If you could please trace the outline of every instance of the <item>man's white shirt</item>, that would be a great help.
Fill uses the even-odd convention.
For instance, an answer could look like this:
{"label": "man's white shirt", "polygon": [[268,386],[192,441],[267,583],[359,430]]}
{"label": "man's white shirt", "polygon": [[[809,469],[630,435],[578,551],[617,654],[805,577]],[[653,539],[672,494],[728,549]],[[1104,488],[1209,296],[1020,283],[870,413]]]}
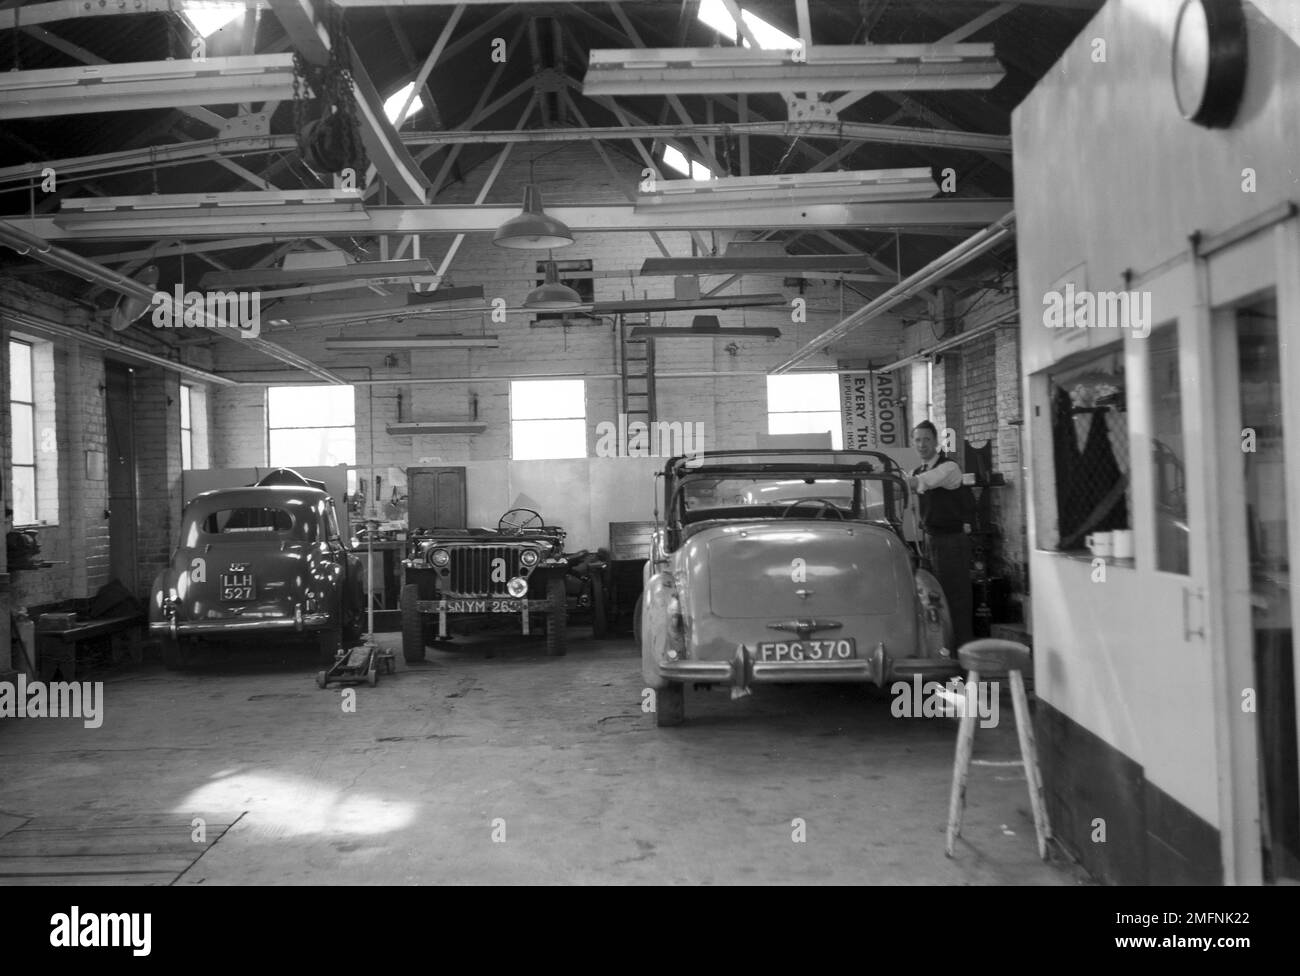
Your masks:
{"label": "man's white shirt", "polygon": [[954,490],[962,485],[962,473],[957,464],[950,459],[940,459],[936,456],[935,460],[917,475],[917,485],[916,492],[921,493],[936,488]]}

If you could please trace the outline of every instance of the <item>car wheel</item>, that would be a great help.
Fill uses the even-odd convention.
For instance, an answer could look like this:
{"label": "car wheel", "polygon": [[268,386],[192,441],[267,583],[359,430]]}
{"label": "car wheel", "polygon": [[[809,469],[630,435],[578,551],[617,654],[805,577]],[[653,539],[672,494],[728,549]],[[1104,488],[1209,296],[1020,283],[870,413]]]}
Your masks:
{"label": "car wheel", "polygon": [[411,664],[422,663],[425,659],[424,622],[423,616],[415,606],[419,598],[418,587],[414,584],[408,584],[402,587],[400,598],[402,629],[402,640],[403,656],[406,663]]}
{"label": "car wheel", "polygon": [[318,632],[317,636],[318,644],[318,662],[327,668],[332,668],[336,661],[342,644],[342,629],[336,626],[332,626]]}
{"label": "car wheel", "polygon": [[643,598],[639,595],[634,606],[632,623],[633,633],[637,647],[640,649],[642,642],[642,634],[641,630],[643,606]]}
{"label": "car wheel", "polygon": [[178,638],[167,635],[160,637],[163,664],[169,670],[183,670],[191,663],[192,650],[189,641],[185,638]]}
{"label": "car wheel", "polygon": [[684,685],[679,683],[671,683],[656,691],[655,706],[656,723],[658,727],[669,727],[681,725],[685,718],[685,706]]}
{"label": "car wheel", "polygon": [[591,579],[592,585],[592,636],[596,639],[604,639],[608,634],[607,603],[604,582],[600,575],[593,575]]}
{"label": "car wheel", "polygon": [[567,605],[567,593],[564,578],[558,574],[552,574],[547,581],[547,590],[548,606],[546,614],[546,651],[549,656],[560,656],[566,653]]}
{"label": "car wheel", "polygon": [[319,671],[316,676],[316,683],[319,689],[325,689],[327,685],[327,671]]}

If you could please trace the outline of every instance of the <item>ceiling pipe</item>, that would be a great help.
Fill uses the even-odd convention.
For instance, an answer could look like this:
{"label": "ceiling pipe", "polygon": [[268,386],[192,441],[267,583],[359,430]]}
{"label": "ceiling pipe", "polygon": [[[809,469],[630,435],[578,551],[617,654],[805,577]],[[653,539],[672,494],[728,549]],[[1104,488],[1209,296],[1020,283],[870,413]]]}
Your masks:
{"label": "ceiling pipe", "polygon": [[[75,253],[56,246],[6,221],[0,220],[0,242],[18,253],[111,289],[131,298],[136,298],[152,304],[156,291],[133,279]],[[336,374],[277,344],[257,337],[248,337],[235,330],[223,327],[213,327],[212,331],[233,341],[239,341],[273,358],[331,384],[344,385],[344,380]],[[175,313],[180,321],[181,309],[176,309]],[[212,322],[212,327],[221,324]]]}
{"label": "ceiling pipe", "polygon": [[822,348],[844,336],[945,278],[971,261],[1014,235],[1015,211],[1010,211],[998,220],[965,240],[840,322],[803,346],[788,359],[772,368],[771,374],[788,373],[794,366],[818,354]]}

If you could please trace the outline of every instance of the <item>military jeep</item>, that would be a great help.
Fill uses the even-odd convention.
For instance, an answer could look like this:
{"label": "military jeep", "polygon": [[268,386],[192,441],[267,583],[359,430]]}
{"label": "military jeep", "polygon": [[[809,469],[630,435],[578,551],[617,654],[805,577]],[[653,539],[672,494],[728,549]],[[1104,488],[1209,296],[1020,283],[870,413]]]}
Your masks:
{"label": "military jeep", "polygon": [[541,515],[530,509],[511,509],[501,517],[495,530],[484,528],[414,530],[409,537],[401,596],[403,658],[409,663],[423,662],[427,645],[450,639],[453,634],[485,629],[494,621],[516,617],[520,632],[526,635],[544,630],[547,655],[558,656],[566,651],[566,629],[571,611],[591,609],[595,636],[603,636],[605,628],[604,565],[585,553],[564,553],[565,530],[546,524]]}

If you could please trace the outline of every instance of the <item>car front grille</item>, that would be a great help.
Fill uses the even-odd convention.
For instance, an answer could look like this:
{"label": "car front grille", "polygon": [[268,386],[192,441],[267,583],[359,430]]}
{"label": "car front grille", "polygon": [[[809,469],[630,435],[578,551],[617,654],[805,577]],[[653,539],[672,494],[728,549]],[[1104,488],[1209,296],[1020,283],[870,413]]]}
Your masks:
{"label": "car front grille", "polygon": [[[508,580],[521,574],[520,549],[508,546],[462,546],[447,547],[450,557],[449,576],[444,578],[446,596],[459,597],[508,596],[507,585]],[[504,566],[503,570],[498,568],[494,579],[494,568]]]}

